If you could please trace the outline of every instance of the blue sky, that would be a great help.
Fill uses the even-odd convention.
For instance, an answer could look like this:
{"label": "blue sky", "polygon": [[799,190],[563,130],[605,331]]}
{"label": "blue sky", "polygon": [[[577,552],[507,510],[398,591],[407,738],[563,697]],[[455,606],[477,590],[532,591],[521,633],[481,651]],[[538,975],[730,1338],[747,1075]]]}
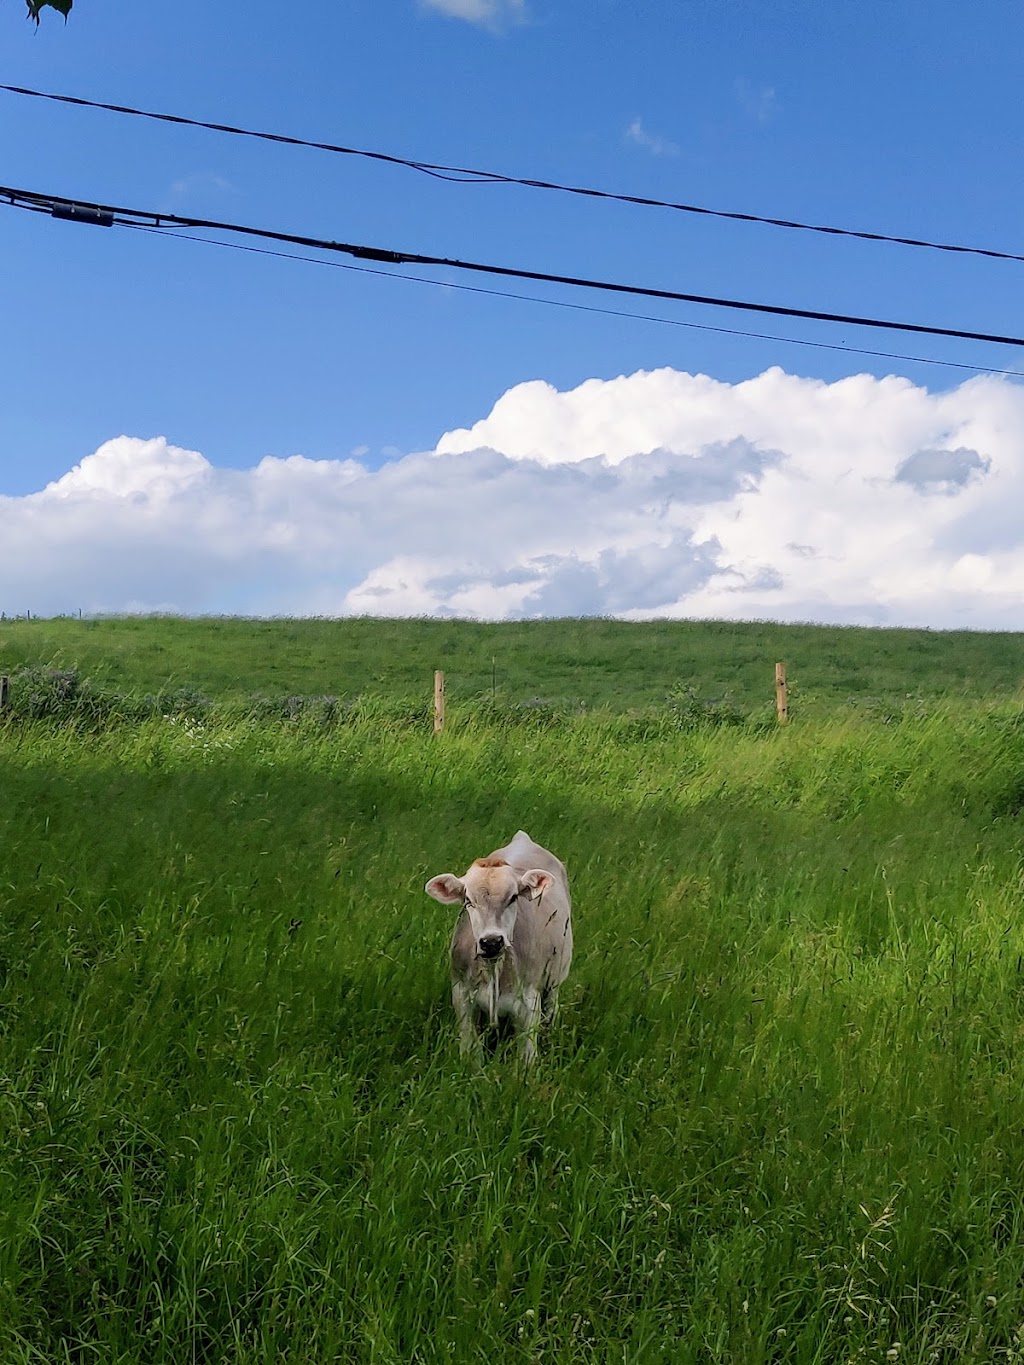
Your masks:
{"label": "blue sky", "polygon": [[[44,523],[53,548],[16,585],[44,610],[63,610],[56,580],[71,573],[87,608],[341,612],[381,608],[512,615],[548,609],[797,615],[935,623],[1014,624],[1012,604],[978,608],[975,587],[949,620],[933,604],[885,602],[860,569],[863,591],[819,600],[784,591],[782,552],[751,538],[723,560],[723,526],[793,457],[825,390],[852,376],[899,377],[916,409],[959,391],[971,372],[550,307],[114,229],[101,230],[0,207],[5,273],[0,363],[0,535],[29,544]],[[180,0],[172,6],[78,0],[67,25],[51,12],[34,31],[19,0],[1,0],[0,81],[441,162],[716,207],[1019,251],[1023,21],[1017,3],[783,3],[442,0],[228,6]],[[1024,264],[863,243],[504,186],[452,184],[394,167],[0,94],[1,182],[15,187],[447,256],[745,299],[1019,335],[1024,329]],[[270,594],[240,550],[231,586],[224,576],[231,517],[200,544],[195,515],[181,504],[182,553],[211,563],[205,589],[150,561],[158,486],[175,451],[197,452],[224,487],[269,457],[298,477],[312,461],[347,487],[346,460],[364,477],[410,475],[409,518],[435,474],[454,519],[487,514],[484,466],[441,477],[446,460],[468,457],[464,432],[517,405],[518,420],[477,428],[492,455],[540,470],[532,497],[550,497],[551,460],[568,418],[534,382],[551,387],[575,413],[579,439],[562,442],[562,466],[646,456],[672,432],[678,459],[701,460],[744,441],[752,452],[740,485],[724,459],[720,521],[681,511],[690,493],[671,494],[681,524],[647,546],[678,595],[625,591],[641,530],[606,535],[572,534],[526,547],[514,566],[476,563],[459,597],[435,587],[450,580],[450,525],[401,569],[407,525],[383,549],[314,573],[291,562],[292,595]],[[948,418],[918,428],[897,418],[881,439],[897,499],[926,451],[968,451],[940,493],[946,541],[928,541],[935,602],[950,598],[958,546],[946,522],[986,485],[995,508],[1018,476],[1011,449],[980,448],[975,430],[1020,397],[1016,381],[967,391],[974,445]],[[627,310],[693,323],[1015,370],[1024,360],[1015,349],[603,297],[422,269],[436,279]],[[125,589],[108,580],[100,560],[123,510],[122,455],[97,455],[123,436],[148,451],[143,519],[118,553]],[[648,431],[636,385],[607,388],[617,377],[664,371],[714,380],[720,416],[698,432],[676,418],[693,393],[667,382]],[[789,376],[790,427],[772,432],[780,458],[766,458],[766,416],[738,417],[774,389],[742,387],[776,366]],[[79,467],[88,460],[90,531],[55,530],[48,507],[83,497]],[[267,515],[282,544],[306,539],[294,489]],[[822,453],[823,497],[845,470],[842,441]],[[569,394],[622,399],[598,425]],[[367,496],[388,532],[383,483]],[[745,584],[732,612],[723,585],[731,574]],[[517,597],[502,585],[516,571],[531,588]],[[458,500],[479,479],[481,502]]]}

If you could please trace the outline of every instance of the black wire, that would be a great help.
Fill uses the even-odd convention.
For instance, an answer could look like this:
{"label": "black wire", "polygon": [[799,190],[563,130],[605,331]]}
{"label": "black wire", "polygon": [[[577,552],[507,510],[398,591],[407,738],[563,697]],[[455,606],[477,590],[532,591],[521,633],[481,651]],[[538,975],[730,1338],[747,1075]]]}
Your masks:
{"label": "black wire", "polygon": [[311,264],[384,278],[424,284],[440,288],[594,314],[696,330],[717,334],[834,351],[870,357],[958,369],[976,373],[1024,379],[1024,371],[985,367],[962,362],[843,345],[748,331],[578,303],[488,288],[342,262],[203,237],[188,233],[136,224],[127,224],[138,231],[179,240],[185,240],[240,252]]}
{"label": "black wire", "polygon": [[1024,338],[1004,335],[753,302],[586,278],[339,242],[232,223],[111,206],[0,186],[0,198],[7,199],[11,206],[37,211],[42,206],[58,217],[93,215],[93,220],[104,225],[138,226],[133,220],[146,219],[149,225],[159,227],[167,224],[234,233],[344,254],[389,265],[426,265],[634,296],[660,299],[779,316],[990,343],[1024,346]]}
{"label": "black wire", "polygon": [[987,248],[810,223],[783,218],[713,208],[548,181],[410,159],[391,154],[218,123],[0,83],[0,91],[82,107],[98,109],[183,126],[194,127],[291,146],[302,147],[367,159],[415,170],[437,178],[465,184],[503,184],[545,190],[646,207],[662,208],[684,213],[868,241],[1011,261],[1024,261],[1024,255]]}

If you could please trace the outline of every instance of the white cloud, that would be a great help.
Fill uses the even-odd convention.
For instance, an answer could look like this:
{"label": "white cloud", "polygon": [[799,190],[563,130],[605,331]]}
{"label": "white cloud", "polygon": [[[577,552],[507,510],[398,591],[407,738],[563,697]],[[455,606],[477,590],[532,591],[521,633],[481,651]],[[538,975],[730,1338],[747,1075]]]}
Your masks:
{"label": "white cloud", "polygon": [[1024,386],[982,377],[937,394],[900,379],[857,376],[829,384],[772,370],[735,386],[667,369],[586,383],[564,394],[539,380],[513,387],[475,426],[446,432],[432,452],[405,455],[375,470],[358,459],[265,458],[248,470],[218,468],[203,455],[158,439],[115,438],[38,493],[0,499],[0,541],[6,549],[0,608],[10,612],[157,610],[314,614],[452,614],[491,617],[576,614],[677,615],[1024,629]]}
{"label": "white cloud", "polygon": [[494,29],[505,25],[524,22],[526,17],[525,0],[421,0],[422,6],[453,18],[460,19]]}
{"label": "white cloud", "polygon": [[188,175],[175,180],[170,187],[174,194],[188,194],[198,190],[214,190],[224,193],[233,191],[234,187],[227,179],[213,172],[201,172]]}
{"label": "white cloud", "polygon": [[631,120],[626,130],[625,136],[627,140],[646,149],[654,156],[674,156],[679,154],[679,147],[673,142],[659,135],[651,133],[643,126],[642,119],[638,116]]}
{"label": "white cloud", "polygon": [[766,123],[773,115],[776,108],[776,92],[774,87],[753,85],[741,76],[735,83],[734,87],[737,100],[744,111],[757,122]]}

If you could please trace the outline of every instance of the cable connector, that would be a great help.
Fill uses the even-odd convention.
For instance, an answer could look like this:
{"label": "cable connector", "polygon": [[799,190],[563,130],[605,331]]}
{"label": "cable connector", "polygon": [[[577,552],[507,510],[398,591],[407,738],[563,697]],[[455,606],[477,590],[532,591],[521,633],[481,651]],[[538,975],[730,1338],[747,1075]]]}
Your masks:
{"label": "cable connector", "polygon": [[53,218],[71,221],[88,223],[103,227],[112,227],[114,223],[114,214],[97,208],[70,203],[55,202],[50,205],[50,213]]}
{"label": "cable connector", "polygon": [[360,245],[345,245],[342,249],[348,254],[358,259],[372,260],[381,263],[397,265],[409,263],[411,259],[408,255],[396,251],[369,247]]}

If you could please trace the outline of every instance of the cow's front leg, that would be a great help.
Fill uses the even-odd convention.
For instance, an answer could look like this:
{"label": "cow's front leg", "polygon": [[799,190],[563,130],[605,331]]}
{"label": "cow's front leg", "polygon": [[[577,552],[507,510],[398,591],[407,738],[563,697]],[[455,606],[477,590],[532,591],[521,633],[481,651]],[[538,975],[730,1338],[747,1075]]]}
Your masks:
{"label": "cow's front leg", "polygon": [[455,982],[452,989],[452,1000],[458,1023],[460,1054],[478,1064],[482,1061],[482,1039],[477,1024],[475,1003],[471,992],[460,982]]}
{"label": "cow's front leg", "polygon": [[542,1001],[540,992],[534,988],[528,987],[522,991],[518,1005],[518,1022],[520,1058],[525,1065],[530,1065],[537,1059],[537,1038],[540,1027],[542,1014]]}

